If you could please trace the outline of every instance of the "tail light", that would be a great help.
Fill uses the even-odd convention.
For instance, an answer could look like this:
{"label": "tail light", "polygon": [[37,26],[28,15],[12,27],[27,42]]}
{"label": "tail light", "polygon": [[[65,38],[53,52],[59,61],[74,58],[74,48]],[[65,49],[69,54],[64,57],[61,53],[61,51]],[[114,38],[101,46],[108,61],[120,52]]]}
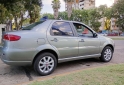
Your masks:
{"label": "tail light", "polygon": [[20,39],[21,37],[16,35],[10,34],[5,34],[3,37],[4,40],[15,41],[21,40]]}

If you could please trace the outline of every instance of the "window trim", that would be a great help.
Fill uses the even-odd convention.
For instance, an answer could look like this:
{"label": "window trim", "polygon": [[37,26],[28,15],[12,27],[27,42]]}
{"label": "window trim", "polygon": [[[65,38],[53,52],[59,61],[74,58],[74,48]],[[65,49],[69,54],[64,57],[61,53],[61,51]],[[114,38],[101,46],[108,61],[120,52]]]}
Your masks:
{"label": "window trim", "polygon": [[[76,35],[74,30],[70,23],[71,22],[65,21],[56,21],[54,22],[53,22],[50,28],[50,35],[53,36],[59,36],[62,37],[60,36],[65,37],[75,37]],[[53,24],[57,22],[63,22],[68,23],[72,31],[73,35],[74,36],[68,36],[56,35],[53,34],[52,29]]]}

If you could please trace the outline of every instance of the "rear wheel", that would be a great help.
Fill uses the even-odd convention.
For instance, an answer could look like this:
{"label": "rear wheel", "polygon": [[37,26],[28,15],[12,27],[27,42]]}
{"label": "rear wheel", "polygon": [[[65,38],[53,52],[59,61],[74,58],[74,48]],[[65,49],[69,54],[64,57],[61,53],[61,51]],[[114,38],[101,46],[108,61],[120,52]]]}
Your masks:
{"label": "rear wheel", "polygon": [[111,60],[113,55],[113,51],[111,47],[110,46],[106,46],[103,50],[101,54],[100,60],[104,62],[109,62]]}
{"label": "rear wheel", "polygon": [[44,53],[38,56],[34,63],[34,70],[39,74],[43,76],[51,74],[55,69],[57,65],[57,61],[54,55],[50,53],[46,52],[47,53]]}

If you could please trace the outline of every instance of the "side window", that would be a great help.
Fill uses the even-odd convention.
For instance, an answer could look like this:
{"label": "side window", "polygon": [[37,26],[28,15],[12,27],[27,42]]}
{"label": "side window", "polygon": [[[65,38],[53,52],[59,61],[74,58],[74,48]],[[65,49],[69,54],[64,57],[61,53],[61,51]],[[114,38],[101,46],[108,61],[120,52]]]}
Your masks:
{"label": "side window", "polygon": [[74,26],[77,31],[78,35],[81,37],[93,37],[93,34],[91,30],[90,30],[85,26],[81,24],[75,23],[73,23]]}
{"label": "side window", "polygon": [[55,22],[52,26],[52,34],[58,36],[74,36],[72,29],[70,26],[71,25],[67,22]]}

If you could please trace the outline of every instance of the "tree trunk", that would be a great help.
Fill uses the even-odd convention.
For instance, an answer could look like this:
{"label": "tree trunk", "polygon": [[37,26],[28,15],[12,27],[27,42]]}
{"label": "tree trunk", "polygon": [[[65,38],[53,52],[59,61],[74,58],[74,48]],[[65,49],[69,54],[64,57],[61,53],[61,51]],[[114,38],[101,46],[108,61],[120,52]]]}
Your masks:
{"label": "tree trunk", "polygon": [[17,31],[18,29],[18,27],[17,16],[14,17],[15,21],[15,25]]}
{"label": "tree trunk", "polygon": [[20,26],[20,30],[22,28],[23,20],[23,13],[21,13],[21,17]]}
{"label": "tree trunk", "polygon": [[34,22],[32,13],[30,12],[32,11],[29,11],[30,21],[29,22],[30,24]]}
{"label": "tree trunk", "polygon": [[57,19],[58,17],[58,9],[54,9],[54,18]]}
{"label": "tree trunk", "polygon": [[11,31],[12,29],[12,20],[8,20],[6,24],[6,31]]}
{"label": "tree trunk", "polygon": [[67,9],[68,15],[68,19],[70,19],[72,12],[72,6],[73,2],[67,2]]}

